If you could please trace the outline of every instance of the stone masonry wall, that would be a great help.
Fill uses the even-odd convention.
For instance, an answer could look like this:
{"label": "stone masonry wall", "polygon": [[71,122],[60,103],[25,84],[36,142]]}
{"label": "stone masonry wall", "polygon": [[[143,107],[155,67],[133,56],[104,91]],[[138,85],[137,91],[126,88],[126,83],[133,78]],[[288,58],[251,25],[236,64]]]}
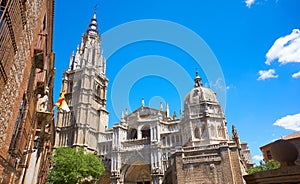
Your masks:
{"label": "stone masonry wall", "polygon": [[[8,78],[7,82],[0,93],[0,133],[0,154],[3,159],[6,159],[11,139],[14,129],[16,120],[18,116],[19,109],[21,102],[23,93],[27,90],[28,79],[30,74],[31,64],[31,54],[34,50],[30,50],[34,40],[34,36],[38,35],[37,28],[36,30],[39,17],[41,7],[43,0],[32,0],[25,3],[27,8],[26,15],[26,23],[20,36],[18,39],[17,46],[18,49],[13,59],[13,63],[11,68],[8,74]],[[0,168],[0,175],[3,169],[3,164]]]}
{"label": "stone masonry wall", "polygon": [[[205,183],[206,184],[242,184],[243,182],[239,161],[237,149],[231,149],[228,147],[222,147],[218,150],[214,150],[221,155],[221,160],[214,160],[202,162],[196,161],[196,159],[194,163],[184,163],[183,156],[184,153],[180,152],[181,153],[177,152],[175,158],[175,164],[177,176],[177,183],[180,184],[186,183],[193,184]],[[173,183],[176,182],[173,179]],[[201,155],[201,153],[198,154]]]}

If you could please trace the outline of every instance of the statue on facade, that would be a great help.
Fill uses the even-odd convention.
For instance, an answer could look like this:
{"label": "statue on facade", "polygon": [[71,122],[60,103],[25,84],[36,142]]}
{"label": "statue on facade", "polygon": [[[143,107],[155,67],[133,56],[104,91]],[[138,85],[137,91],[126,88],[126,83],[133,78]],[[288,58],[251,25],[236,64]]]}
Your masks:
{"label": "statue on facade", "polygon": [[37,111],[41,112],[45,112],[47,111],[49,98],[48,96],[49,94],[49,88],[47,87],[46,86],[45,93],[44,95],[38,94],[37,109]]}

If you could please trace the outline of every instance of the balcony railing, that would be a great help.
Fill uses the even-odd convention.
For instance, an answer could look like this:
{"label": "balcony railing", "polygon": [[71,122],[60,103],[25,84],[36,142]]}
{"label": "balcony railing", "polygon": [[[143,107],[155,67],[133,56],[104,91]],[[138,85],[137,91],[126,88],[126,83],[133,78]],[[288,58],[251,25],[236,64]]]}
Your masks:
{"label": "balcony railing", "polygon": [[141,145],[150,144],[150,137],[144,137],[146,138],[136,139],[131,139],[123,141],[123,145],[125,146],[130,145]]}

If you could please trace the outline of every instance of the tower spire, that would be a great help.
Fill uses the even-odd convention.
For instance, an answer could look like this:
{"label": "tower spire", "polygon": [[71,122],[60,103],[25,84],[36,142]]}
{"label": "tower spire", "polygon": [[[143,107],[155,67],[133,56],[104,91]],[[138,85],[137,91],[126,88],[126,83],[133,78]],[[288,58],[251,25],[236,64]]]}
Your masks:
{"label": "tower spire", "polygon": [[90,35],[96,35],[100,34],[98,32],[98,28],[96,14],[96,10],[97,4],[94,9],[94,12],[93,17],[92,17],[87,30],[86,33]]}

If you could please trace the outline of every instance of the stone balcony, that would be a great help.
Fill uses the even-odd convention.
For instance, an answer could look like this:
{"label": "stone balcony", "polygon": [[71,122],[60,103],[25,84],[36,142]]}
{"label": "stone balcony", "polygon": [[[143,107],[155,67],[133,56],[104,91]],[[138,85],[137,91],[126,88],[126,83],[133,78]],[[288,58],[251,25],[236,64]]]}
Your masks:
{"label": "stone balcony", "polygon": [[136,139],[129,139],[122,142],[122,143],[124,146],[131,145],[141,145],[150,144],[150,137],[144,137],[146,138]]}
{"label": "stone balcony", "polygon": [[120,151],[126,151],[141,150],[146,148],[150,148],[150,138],[146,137],[148,138],[136,139],[134,139],[123,141],[121,146],[119,148]]}

